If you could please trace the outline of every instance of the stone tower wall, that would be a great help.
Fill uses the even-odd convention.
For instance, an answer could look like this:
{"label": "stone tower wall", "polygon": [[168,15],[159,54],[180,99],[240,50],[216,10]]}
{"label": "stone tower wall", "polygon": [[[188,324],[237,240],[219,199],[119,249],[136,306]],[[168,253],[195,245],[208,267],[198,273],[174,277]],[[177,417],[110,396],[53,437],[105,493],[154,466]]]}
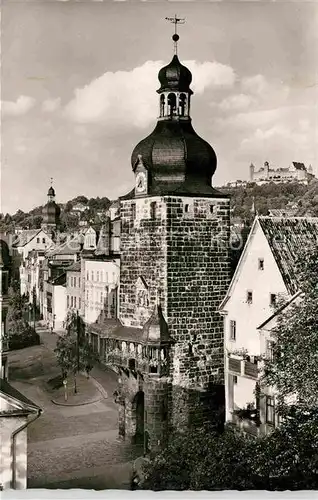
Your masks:
{"label": "stone tower wall", "polygon": [[225,295],[230,279],[229,238],[230,234],[229,199],[180,198],[171,197],[167,198],[167,319],[170,333],[176,342],[174,346],[172,374],[173,380],[173,425],[182,427],[196,420],[201,423],[212,418],[213,410],[217,411],[222,402],[223,397],[218,388],[224,384],[223,319],[219,313],[218,308]]}
{"label": "stone tower wall", "polygon": [[[142,327],[150,316],[154,306],[158,289],[166,290],[166,267],[167,263],[166,256],[166,209],[163,200],[156,197],[124,201],[121,206],[121,259],[120,282],[120,299],[119,318],[125,326]],[[137,305],[136,286],[139,277],[146,281],[149,302],[148,306]],[[156,203],[156,217],[153,221],[150,217],[151,203]],[[140,288],[144,285],[139,282]]]}
{"label": "stone tower wall", "polygon": [[[146,426],[152,425],[152,433],[158,437],[157,429],[162,423],[160,412],[164,392],[168,390],[169,420],[179,427],[186,427],[195,420],[201,423],[220,406],[220,392],[215,389],[223,384],[224,355],[223,350],[223,319],[217,310],[226,292],[230,278],[229,235],[229,199],[173,197],[166,196],[123,201],[121,212],[122,227],[121,256],[120,319],[125,326],[142,327],[152,312],[157,292],[159,288],[163,313],[168,324],[170,334],[176,342],[172,351],[171,375],[172,391],[158,385],[145,386],[145,404],[150,412]],[[149,287],[149,307],[136,306],[136,283],[141,275]],[[155,219],[151,220],[150,205],[156,201]]]}

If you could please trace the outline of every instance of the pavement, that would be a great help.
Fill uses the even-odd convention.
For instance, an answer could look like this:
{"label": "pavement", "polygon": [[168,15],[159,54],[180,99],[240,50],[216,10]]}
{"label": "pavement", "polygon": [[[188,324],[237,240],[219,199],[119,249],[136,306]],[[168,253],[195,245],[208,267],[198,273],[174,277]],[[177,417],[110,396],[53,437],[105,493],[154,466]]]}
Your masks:
{"label": "pavement", "polygon": [[43,415],[28,427],[28,488],[77,488],[102,490],[107,489],[129,489],[133,459],[140,455],[140,451],[119,439],[118,432],[118,413],[117,406],[112,399],[112,395],[117,385],[117,375],[109,369],[98,366],[93,369],[89,379],[80,376],[79,394],[82,400],[86,399],[85,404],[67,405],[54,404],[52,400],[61,396],[61,391],[53,394],[47,382],[60,374],[53,351],[57,337],[43,328],[37,330],[41,337],[42,344],[9,353],[9,382],[43,409]]}

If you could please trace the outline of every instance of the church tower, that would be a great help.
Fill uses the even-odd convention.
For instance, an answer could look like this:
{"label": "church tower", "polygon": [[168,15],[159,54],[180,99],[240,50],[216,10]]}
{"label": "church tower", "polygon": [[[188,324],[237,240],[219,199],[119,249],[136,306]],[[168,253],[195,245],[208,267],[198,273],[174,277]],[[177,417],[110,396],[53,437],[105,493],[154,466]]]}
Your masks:
{"label": "church tower", "polygon": [[[190,113],[190,103],[193,93],[190,87],[192,79],[191,71],[182,65],[176,52],[170,63],[159,71],[159,115],[154,131],[134,147],[131,159],[132,168],[135,178],[135,187],[129,194],[121,198],[121,267],[119,321],[130,331],[147,330],[155,320],[157,336],[150,341],[159,353],[164,349],[165,370],[155,376],[148,372],[144,377],[144,391],[145,425],[151,450],[161,445],[163,437],[173,427],[186,429],[193,425],[208,421],[224,405],[223,396],[223,321],[217,310],[228,287],[230,275],[229,240],[230,232],[230,213],[229,198],[212,187],[212,178],[217,166],[217,159],[213,148],[194,131]],[[179,37],[176,33],[172,36],[176,47]]]}
{"label": "church tower", "polygon": [[55,191],[52,185],[49,188],[47,195],[48,201],[44,206],[42,210],[43,221],[42,222],[41,228],[49,233],[52,233],[58,229],[60,222],[60,207],[56,204],[55,199]]}

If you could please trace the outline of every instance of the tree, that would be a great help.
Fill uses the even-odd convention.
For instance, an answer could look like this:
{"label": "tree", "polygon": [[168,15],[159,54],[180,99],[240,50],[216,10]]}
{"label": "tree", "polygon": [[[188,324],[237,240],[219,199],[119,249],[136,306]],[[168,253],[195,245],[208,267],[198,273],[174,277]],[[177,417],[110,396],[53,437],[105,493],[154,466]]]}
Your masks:
{"label": "tree", "polygon": [[318,485],[318,412],[305,413],[299,410],[270,435],[256,438],[244,434],[238,430],[227,426],[220,435],[205,428],[198,429],[189,433],[173,434],[166,449],[153,458],[144,468],[145,479],[142,485],[142,489],[163,490],[167,489],[180,490],[190,489],[195,490],[243,490],[252,489],[279,490],[316,489]]}
{"label": "tree", "polygon": [[296,272],[302,293],[296,300],[278,314],[277,325],[271,332],[275,343],[273,351],[274,355],[272,360],[265,360],[264,374],[261,380],[261,384],[275,387],[279,396],[280,406],[280,411],[285,413],[290,411],[290,401],[293,400],[297,406],[307,410],[318,407],[318,317],[317,313],[318,299],[318,249],[308,250],[296,264]]}
{"label": "tree", "polygon": [[9,349],[18,349],[34,345],[38,345],[40,342],[40,337],[23,316],[23,300],[18,290],[11,286],[9,292],[9,298],[8,300],[9,304],[7,316],[7,328],[4,341],[8,344]]}
{"label": "tree", "polygon": [[69,311],[66,318],[66,331],[65,335],[59,337],[55,350],[57,361],[62,371],[63,378],[66,379],[72,374],[74,378],[74,392],[77,393],[77,382],[76,377],[79,372],[84,371],[86,372],[88,377],[94,365],[98,361],[98,357],[89,342],[84,330],[84,323],[81,317],[77,315],[74,311]]}
{"label": "tree", "polygon": [[78,228],[79,222],[77,215],[69,213],[70,212],[63,212],[61,216],[61,222],[62,226],[64,226],[65,231],[70,231]]}
{"label": "tree", "polygon": [[69,213],[73,208],[73,203],[70,201],[68,201],[65,206],[64,209],[64,213]]}
{"label": "tree", "polygon": [[284,423],[271,434],[265,437],[261,441],[261,455],[257,458],[259,474],[265,479],[264,485],[264,489],[281,490],[318,489],[318,413],[317,409],[306,411],[302,408],[295,408],[285,419]]}
{"label": "tree", "polygon": [[72,200],[72,201],[74,205],[78,203],[87,204],[88,202],[88,198],[83,195],[80,195],[78,196]]}
{"label": "tree", "polygon": [[165,489],[182,490],[188,489],[197,490],[240,489],[249,489],[253,487],[253,468],[255,448],[257,444],[253,438],[249,438],[228,428],[221,435],[204,428],[198,428],[190,433],[176,433],[171,436],[167,448],[153,459],[145,471],[146,478],[142,488],[147,489],[161,490]]}

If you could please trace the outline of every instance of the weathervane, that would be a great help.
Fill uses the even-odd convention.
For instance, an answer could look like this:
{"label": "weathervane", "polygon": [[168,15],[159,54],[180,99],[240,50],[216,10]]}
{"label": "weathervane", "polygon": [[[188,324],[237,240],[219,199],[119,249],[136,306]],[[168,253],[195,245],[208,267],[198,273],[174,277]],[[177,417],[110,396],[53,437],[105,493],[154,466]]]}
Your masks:
{"label": "weathervane", "polygon": [[176,14],[175,15],[173,18],[169,17],[164,18],[175,25],[175,32],[172,38],[174,42],[174,50],[176,56],[177,54],[177,43],[179,39],[179,35],[177,33],[177,25],[180,24],[184,24],[185,22],[185,18],[178,18]]}

